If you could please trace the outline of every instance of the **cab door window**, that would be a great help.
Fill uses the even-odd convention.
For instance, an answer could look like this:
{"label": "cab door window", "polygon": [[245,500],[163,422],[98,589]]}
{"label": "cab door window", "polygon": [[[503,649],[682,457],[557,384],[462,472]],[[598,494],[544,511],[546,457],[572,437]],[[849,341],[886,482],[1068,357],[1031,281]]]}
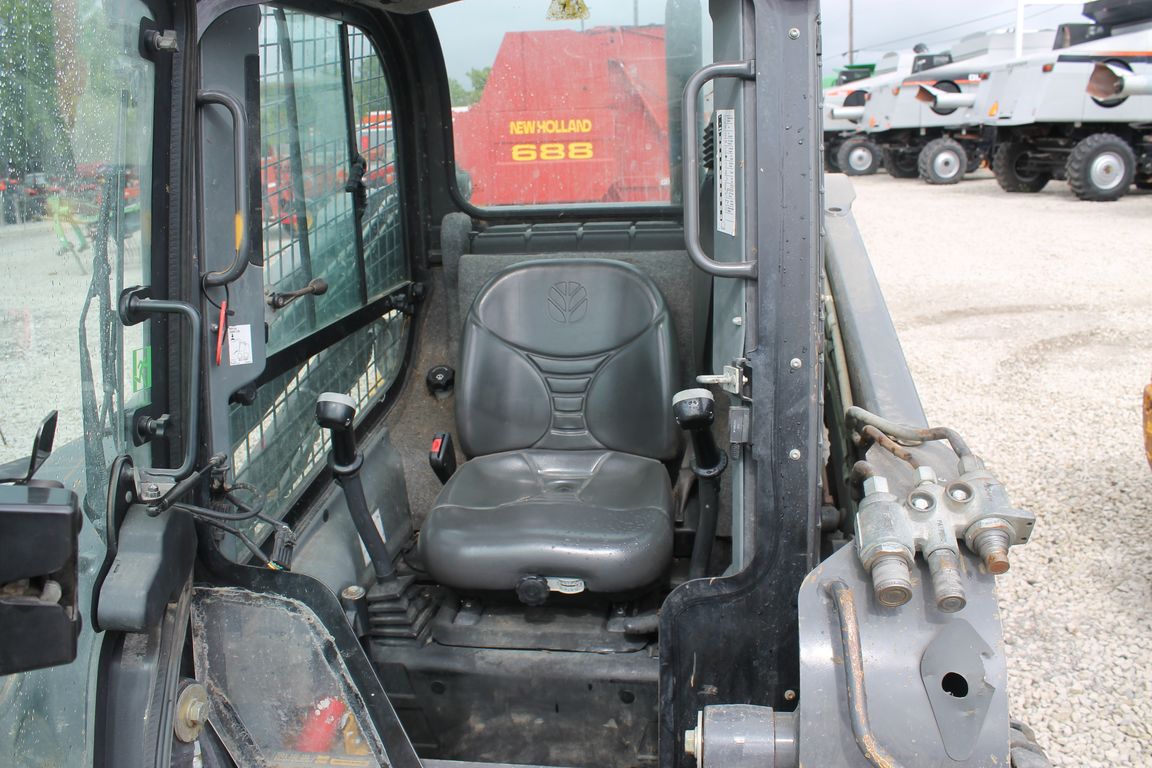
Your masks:
{"label": "cab door window", "polygon": [[[399,185],[391,96],[380,55],[364,30],[343,22],[286,9],[262,6],[259,19],[259,131],[262,219],[260,231],[266,294],[296,292],[318,278],[328,286],[321,295],[306,295],[267,315],[269,371],[249,404],[234,404],[230,418],[234,477],[265,494],[265,512],[281,517],[324,465],[328,437],[314,422],[315,397],[322,391],[338,391],[354,397],[361,417],[383,398],[403,362],[409,319],[382,300],[409,282],[409,271],[401,226]],[[318,336],[329,342],[322,351],[292,365],[279,364],[307,343],[312,349]],[[268,526],[255,522],[253,533],[263,535]]]}
{"label": "cab door window", "polygon": [[342,53],[343,25],[335,21],[276,8],[263,8],[260,25],[260,126],[264,224],[263,237],[266,288],[272,293],[299,290],[316,278],[325,280],[329,289],[276,312],[268,322],[268,351],[271,355],[364,304],[367,297],[357,245],[354,195],[345,190],[355,158],[350,154],[349,123]]}

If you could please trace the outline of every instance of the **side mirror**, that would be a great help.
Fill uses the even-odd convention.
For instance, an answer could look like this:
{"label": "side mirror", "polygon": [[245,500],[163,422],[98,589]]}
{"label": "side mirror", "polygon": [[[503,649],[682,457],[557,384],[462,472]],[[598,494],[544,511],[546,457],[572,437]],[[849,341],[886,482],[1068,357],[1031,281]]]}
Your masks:
{"label": "side mirror", "polygon": [[[43,420],[37,431],[30,456],[27,460],[21,459],[0,466],[0,484],[13,483],[19,485],[27,485],[51,454],[53,447],[58,417],[58,411],[53,410]],[[23,477],[15,474],[21,472],[25,461],[27,461],[27,470]]]}
{"label": "side mirror", "polygon": [[52,453],[59,411],[53,410],[45,417],[37,431],[29,464],[28,472],[24,480],[25,485],[33,478],[36,473]]}

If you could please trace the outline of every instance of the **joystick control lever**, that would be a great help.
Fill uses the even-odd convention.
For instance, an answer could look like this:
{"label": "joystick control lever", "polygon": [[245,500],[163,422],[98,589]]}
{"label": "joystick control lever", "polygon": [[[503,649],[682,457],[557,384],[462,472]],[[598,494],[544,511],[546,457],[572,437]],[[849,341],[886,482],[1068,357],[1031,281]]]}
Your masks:
{"label": "joystick control lever", "polygon": [[358,451],[353,424],[356,412],[355,402],[346,395],[335,393],[323,393],[317,398],[316,417],[319,427],[330,430],[332,449],[328,462],[337,483],[343,490],[348,508],[357,531],[371,560],[378,581],[384,582],[396,579],[396,573],[382,535],[376,526],[370,513],[359,473],[363,464],[363,455]]}
{"label": "joystick control lever", "polygon": [[673,413],[678,425],[688,433],[692,443],[694,456],[691,467],[698,480],[699,516],[689,570],[689,578],[700,578],[705,575],[715,535],[719,498],[720,477],[728,463],[728,455],[719,448],[711,431],[715,416],[715,402],[712,393],[708,389],[697,388],[684,390],[675,394],[672,400]]}
{"label": "joystick control lever", "polygon": [[699,477],[709,477],[719,475],[727,465],[727,455],[720,450],[711,431],[715,416],[715,404],[713,395],[709,390],[701,388],[681,390],[675,394],[672,401],[674,416],[679,426],[688,432],[693,445],[694,457],[693,470]]}

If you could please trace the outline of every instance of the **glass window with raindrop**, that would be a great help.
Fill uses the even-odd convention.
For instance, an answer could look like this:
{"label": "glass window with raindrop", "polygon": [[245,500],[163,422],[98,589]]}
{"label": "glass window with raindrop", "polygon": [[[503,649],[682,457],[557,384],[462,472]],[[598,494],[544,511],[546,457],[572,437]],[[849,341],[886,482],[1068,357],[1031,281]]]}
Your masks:
{"label": "glass window with raindrop", "polygon": [[153,354],[147,323],[125,329],[116,317],[116,299],[124,286],[148,285],[154,68],[140,53],[141,24],[149,24],[150,12],[142,2],[85,0],[0,0],[0,267],[0,403],[0,465],[27,456],[37,426],[49,411],[59,410],[55,456],[40,474],[51,475],[65,445],[77,444],[85,459],[89,508],[103,508],[102,488],[111,458],[132,449],[124,416],[149,402]]}

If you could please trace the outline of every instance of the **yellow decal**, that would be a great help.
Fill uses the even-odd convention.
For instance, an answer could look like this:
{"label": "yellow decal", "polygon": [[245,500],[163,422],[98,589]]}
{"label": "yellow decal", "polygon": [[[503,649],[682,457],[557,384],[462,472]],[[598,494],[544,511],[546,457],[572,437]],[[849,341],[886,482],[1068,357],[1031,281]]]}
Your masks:
{"label": "yellow decal", "polygon": [[594,155],[593,142],[578,142],[562,143],[554,142],[539,144],[514,144],[511,149],[511,160],[518,162],[527,162],[557,160],[585,160],[592,159]]}
{"label": "yellow decal", "polygon": [[592,121],[588,119],[540,119],[536,120],[515,120],[509,122],[509,134],[514,135],[549,134],[588,133],[592,131]]}
{"label": "yellow decal", "polygon": [[547,20],[580,20],[589,18],[589,10],[584,0],[552,0],[546,16]]}
{"label": "yellow decal", "polygon": [[235,250],[239,253],[244,231],[244,219],[241,212],[237,211],[235,214],[234,222],[235,234]]}

